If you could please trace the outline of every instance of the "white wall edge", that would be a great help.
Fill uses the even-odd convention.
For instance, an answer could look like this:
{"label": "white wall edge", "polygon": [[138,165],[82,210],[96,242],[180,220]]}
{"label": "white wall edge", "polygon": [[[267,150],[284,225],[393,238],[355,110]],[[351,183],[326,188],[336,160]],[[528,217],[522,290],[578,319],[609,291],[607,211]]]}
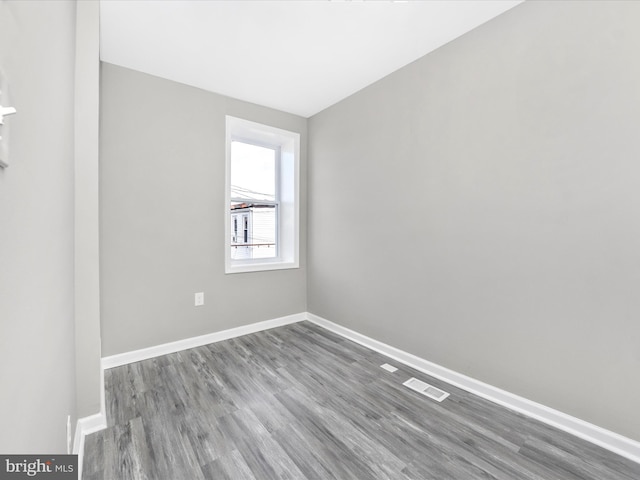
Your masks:
{"label": "white wall edge", "polygon": [[73,454],[78,455],[78,478],[82,478],[83,461],[84,451],[85,437],[90,434],[101,430],[107,428],[105,393],[104,380],[104,369],[101,365],[100,372],[100,412],[96,414],[78,419],[76,426],[73,447]]}
{"label": "white wall edge", "polygon": [[78,455],[78,478],[82,478],[83,459],[85,440],[86,436],[106,428],[107,426],[105,411],[100,412],[100,413],[78,419],[75,434],[73,448],[73,454]]}
{"label": "white wall edge", "polygon": [[299,313],[269,320],[259,322],[243,326],[168,343],[133,351],[114,355],[102,358],[102,365],[103,369],[108,369],[160,356],[225,340],[301,321],[306,320],[306,313]]}
{"label": "white wall edge", "polygon": [[611,451],[630,460],[640,463],[640,442],[631,439],[580,419],[482,382],[376,340],[337,324],[311,313],[307,313],[307,320],[328,330],[389,357],[395,360],[471,393],[505,407],[533,418]]}
{"label": "white wall edge", "polygon": [[106,417],[102,412],[100,413],[78,419],[77,423],[73,449],[73,453],[79,455],[81,454],[85,436],[96,432],[106,428],[107,426],[106,421]]}
{"label": "white wall edge", "polygon": [[106,413],[105,387],[104,374],[104,368],[101,363],[100,368],[100,414],[104,420],[105,429],[107,424]]}

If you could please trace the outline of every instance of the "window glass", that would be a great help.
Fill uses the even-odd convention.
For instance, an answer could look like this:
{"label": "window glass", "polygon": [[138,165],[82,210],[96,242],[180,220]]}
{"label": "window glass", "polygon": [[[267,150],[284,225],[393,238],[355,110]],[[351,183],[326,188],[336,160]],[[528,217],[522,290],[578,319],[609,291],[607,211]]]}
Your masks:
{"label": "window glass", "polygon": [[235,199],[258,200],[265,200],[276,201],[276,150],[233,140],[231,148],[231,196]]}
{"label": "window glass", "polygon": [[227,194],[225,227],[226,247],[225,273],[237,273],[294,268],[299,268],[299,170],[300,134],[238,118],[227,116],[226,155],[226,190]]}

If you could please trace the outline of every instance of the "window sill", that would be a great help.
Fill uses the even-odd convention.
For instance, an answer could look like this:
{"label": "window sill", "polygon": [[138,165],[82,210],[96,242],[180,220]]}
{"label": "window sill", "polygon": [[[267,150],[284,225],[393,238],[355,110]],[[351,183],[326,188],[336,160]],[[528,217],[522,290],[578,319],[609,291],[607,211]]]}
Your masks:
{"label": "window sill", "polygon": [[298,262],[269,262],[255,263],[235,263],[230,265],[226,265],[225,274],[245,273],[289,269],[295,269],[299,268]]}

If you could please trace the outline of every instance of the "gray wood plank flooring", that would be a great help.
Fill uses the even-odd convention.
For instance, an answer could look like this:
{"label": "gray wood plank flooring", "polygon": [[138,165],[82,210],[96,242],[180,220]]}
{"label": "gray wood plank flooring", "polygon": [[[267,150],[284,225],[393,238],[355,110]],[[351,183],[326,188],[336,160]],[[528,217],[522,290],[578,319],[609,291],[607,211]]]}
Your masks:
{"label": "gray wood plank flooring", "polygon": [[[407,367],[306,321],[112,369],[105,371],[108,428],[86,437],[83,480],[212,480],[325,479],[544,480],[640,480],[640,465],[551,427],[487,401]],[[412,376],[452,393],[443,403],[437,403],[401,385]],[[393,374],[379,367],[384,363],[392,363],[400,369]]]}

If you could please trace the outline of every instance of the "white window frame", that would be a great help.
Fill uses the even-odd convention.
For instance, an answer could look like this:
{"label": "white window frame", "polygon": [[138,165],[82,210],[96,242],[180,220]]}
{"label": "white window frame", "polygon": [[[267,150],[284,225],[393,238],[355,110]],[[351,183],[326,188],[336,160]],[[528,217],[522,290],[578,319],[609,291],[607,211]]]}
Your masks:
{"label": "white window frame", "polygon": [[[225,270],[226,274],[299,268],[299,190],[300,134],[231,116],[226,116],[226,163],[225,230]],[[269,147],[276,150],[276,197],[278,201],[276,236],[277,255],[273,258],[245,259],[231,259],[231,238],[233,233],[231,219],[231,141],[236,141]]]}

